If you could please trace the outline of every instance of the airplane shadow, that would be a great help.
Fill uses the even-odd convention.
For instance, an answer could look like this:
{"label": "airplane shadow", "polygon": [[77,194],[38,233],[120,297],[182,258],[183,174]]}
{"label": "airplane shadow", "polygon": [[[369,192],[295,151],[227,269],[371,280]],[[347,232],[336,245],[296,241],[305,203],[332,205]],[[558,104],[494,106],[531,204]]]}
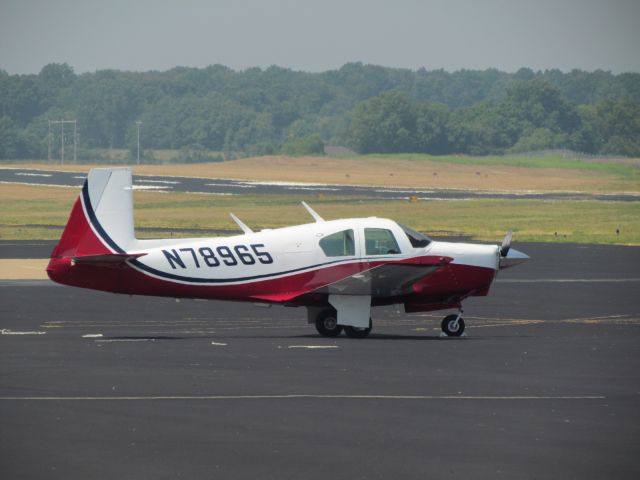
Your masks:
{"label": "airplane shadow", "polygon": [[[480,337],[474,336],[452,337],[443,337],[439,335],[418,335],[373,333],[363,339],[352,339],[342,335],[338,337],[328,338],[316,334],[294,335],[244,335],[240,336],[232,335],[186,335],[182,336],[164,335],[137,335],[115,336],[103,336],[101,340],[140,341],[185,340],[198,340],[253,339],[278,339],[285,340],[301,339],[321,341],[351,341],[355,342],[362,341],[378,341],[382,340],[391,341],[482,341],[496,337]],[[524,338],[531,337],[526,335],[510,336],[500,335],[501,338]]]}
{"label": "airplane shadow", "polygon": [[327,341],[336,340],[351,341],[356,342],[360,341],[383,340],[408,340],[431,341],[441,340],[444,341],[469,341],[482,340],[481,338],[475,337],[441,337],[438,335],[417,335],[395,334],[387,334],[373,333],[363,339],[352,339],[342,335],[338,337],[331,338],[327,338],[317,335],[312,334],[306,335],[284,336],[254,337],[252,338],[275,338],[290,339],[329,340]]}

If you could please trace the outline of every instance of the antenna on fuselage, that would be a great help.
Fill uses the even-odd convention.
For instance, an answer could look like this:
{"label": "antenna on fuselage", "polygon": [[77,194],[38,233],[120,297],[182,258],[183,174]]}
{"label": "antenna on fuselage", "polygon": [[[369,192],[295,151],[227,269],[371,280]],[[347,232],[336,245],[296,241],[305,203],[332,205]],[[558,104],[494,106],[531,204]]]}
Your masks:
{"label": "antenna on fuselage", "polygon": [[254,233],[253,230],[232,213],[230,213],[230,216],[234,221],[241,229],[245,234],[249,234]]}
{"label": "antenna on fuselage", "polygon": [[308,212],[314,219],[317,222],[324,222],[324,219],[307,204],[306,202],[302,201],[301,203]]}

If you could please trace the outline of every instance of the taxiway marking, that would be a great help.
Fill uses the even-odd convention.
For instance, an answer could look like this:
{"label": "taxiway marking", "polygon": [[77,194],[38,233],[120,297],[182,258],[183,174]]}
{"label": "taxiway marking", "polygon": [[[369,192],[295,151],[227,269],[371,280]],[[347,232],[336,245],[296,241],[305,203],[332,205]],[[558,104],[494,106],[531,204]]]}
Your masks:
{"label": "taxiway marking", "polygon": [[43,331],[14,331],[7,329],[0,329],[0,334],[5,335],[43,335],[47,333]]}
{"label": "taxiway marking", "polygon": [[339,347],[336,345],[291,345],[286,348],[293,349],[297,348],[306,349],[334,349]]}
{"label": "taxiway marking", "polygon": [[101,339],[93,340],[97,343],[105,343],[126,342],[141,342],[154,341],[154,339],[146,338],[123,338],[119,339]]}
{"label": "taxiway marking", "polygon": [[0,401],[160,401],[183,400],[261,400],[284,399],[311,399],[342,400],[490,400],[513,401],[566,400],[605,400],[606,396],[507,396],[478,396],[456,395],[360,395],[338,394],[284,394],[280,395],[180,395],[140,396],[1,396]]}
{"label": "taxiway marking", "polygon": [[25,176],[44,177],[51,177],[54,175],[50,174],[38,173],[16,172],[15,175],[18,176]]}

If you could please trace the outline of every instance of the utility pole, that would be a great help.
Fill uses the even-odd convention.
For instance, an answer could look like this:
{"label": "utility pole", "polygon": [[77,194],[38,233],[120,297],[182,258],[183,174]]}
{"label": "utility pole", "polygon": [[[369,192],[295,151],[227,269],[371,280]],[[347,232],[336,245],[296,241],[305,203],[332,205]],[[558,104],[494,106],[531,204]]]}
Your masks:
{"label": "utility pole", "polygon": [[64,164],[64,147],[65,143],[64,132],[64,123],[74,124],[74,147],[73,154],[74,164],[77,160],[77,141],[78,137],[77,132],[77,120],[48,120],[49,129],[48,148],[48,157],[51,162],[52,135],[51,130],[51,125],[60,124],[61,126],[61,141],[60,154],[61,164]]}
{"label": "utility pole", "polygon": [[51,160],[51,143],[52,139],[51,128],[51,120],[48,120],[48,161],[50,164]]}
{"label": "utility pole", "polygon": [[135,122],[137,127],[137,163],[139,166],[140,162],[140,125],[143,123],[139,120]]}

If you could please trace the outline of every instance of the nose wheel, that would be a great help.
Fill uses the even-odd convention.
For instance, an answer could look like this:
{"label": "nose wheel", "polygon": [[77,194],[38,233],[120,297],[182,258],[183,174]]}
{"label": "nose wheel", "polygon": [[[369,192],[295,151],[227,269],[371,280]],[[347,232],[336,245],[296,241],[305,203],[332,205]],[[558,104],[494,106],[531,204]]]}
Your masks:
{"label": "nose wheel", "polygon": [[465,325],[464,321],[462,317],[462,310],[459,314],[452,314],[447,316],[442,320],[441,327],[444,334],[448,336],[458,337],[461,336],[465,329]]}

